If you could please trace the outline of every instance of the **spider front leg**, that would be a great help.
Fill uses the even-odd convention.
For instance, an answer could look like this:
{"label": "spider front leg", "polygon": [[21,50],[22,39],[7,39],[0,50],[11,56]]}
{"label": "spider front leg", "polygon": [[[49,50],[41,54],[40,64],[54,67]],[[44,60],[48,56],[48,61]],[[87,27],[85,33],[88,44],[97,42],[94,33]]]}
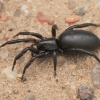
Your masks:
{"label": "spider front leg", "polygon": [[32,32],[20,32],[13,37],[15,37],[21,35],[29,35],[34,36],[40,39],[43,39],[43,36],[41,34]]}
{"label": "spider front leg", "polygon": [[0,48],[8,44],[13,44],[23,42],[31,42],[35,43],[37,41],[33,38],[28,38],[24,39],[20,39],[8,41],[0,46]]}
{"label": "spider front leg", "polygon": [[36,58],[39,58],[45,56],[51,52],[45,52],[43,53],[44,52],[40,53],[35,56],[33,56],[25,66],[22,74],[21,80],[24,81],[24,75],[26,71],[26,70]]}
{"label": "spider front leg", "polygon": [[17,60],[20,58],[29,50],[33,53],[38,54],[39,51],[35,48],[33,47],[28,47],[24,49],[15,57],[13,64],[12,71],[14,70],[14,66],[15,66]]}

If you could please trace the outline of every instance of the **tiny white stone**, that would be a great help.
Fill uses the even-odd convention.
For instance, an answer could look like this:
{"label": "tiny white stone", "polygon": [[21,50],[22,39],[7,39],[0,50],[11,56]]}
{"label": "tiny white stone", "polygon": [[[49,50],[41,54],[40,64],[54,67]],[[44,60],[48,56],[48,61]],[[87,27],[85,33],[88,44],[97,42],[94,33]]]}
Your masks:
{"label": "tiny white stone", "polygon": [[99,9],[100,7],[100,3],[99,1],[96,5]]}
{"label": "tiny white stone", "polygon": [[35,95],[33,93],[29,93],[26,98],[26,100],[35,100]]}
{"label": "tiny white stone", "polygon": [[0,50],[0,55],[2,59],[3,59],[7,58],[9,53],[6,47],[4,48],[2,48],[1,52]]}
{"label": "tiny white stone", "polygon": [[23,4],[21,8],[23,10],[25,10],[29,7],[25,4]]}
{"label": "tiny white stone", "polygon": [[11,67],[4,68],[2,71],[2,73],[6,75],[8,77],[6,78],[12,79],[16,79],[18,74],[17,75],[17,70],[15,68],[12,72],[12,67],[10,66]]}
{"label": "tiny white stone", "polygon": [[99,86],[100,84],[100,66],[99,65],[95,65],[92,70],[92,73],[93,83],[95,86]]}
{"label": "tiny white stone", "polygon": [[75,83],[71,83],[71,89],[76,89],[76,84]]}
{"label": "tiny white stone", "polygon": [[76,6],[76,4],[75,0],[69,0],[68,3],[68,8],[71,9],[75,8]]}
{"label": "tiny white stone", "polygon": [[23,11],[26,13],[27,15],[29,12],[27,9]]}
{"label": "tiny white stone", "polygon": [[23,4],[21,8],[27,15],[29,13],[28,8],[29,7],[25,4]]}

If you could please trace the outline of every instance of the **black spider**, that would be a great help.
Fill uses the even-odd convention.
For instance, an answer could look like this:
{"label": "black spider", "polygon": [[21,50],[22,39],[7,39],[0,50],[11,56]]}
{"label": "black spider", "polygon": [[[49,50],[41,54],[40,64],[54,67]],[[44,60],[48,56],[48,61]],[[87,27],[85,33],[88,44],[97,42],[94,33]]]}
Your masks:
{"label": "black spider", "polygon": [[0,46],[1,47],[5,46],[7,44],[12,44],[22,42],[30,42],[30,41],[34,43],[30,46],[22,50],[21,53],[18,54],[15,58],[13,64],[12,70],[13,70],[16,63],[16,59],[17,60],[21,57],[29,50],[32,52],[32,57],[29,61],[25,66],[23,72],[22,77],[21,79],[23,80],[24,75],[26,71],[26,70],[36,58],[39,58],[45,56],[49,54],[53,54],[54,68],[54,76],[56,76],[56,72],[57,56],[57,52],[60,53],[58,52],[64,53],[70,51],[80,51],[88,55],[93,56],[99,63],[100,61],[100,59],[93,53],[90,51],[97,49],[100,45],[100,41],[98,37],[91,32],[83,30],[72,30],[75,28],[80,28],[90,26],[96,26],[94,27],[100,26],[100,25],[95,24],[91,23],[83,23],[85,24],[75,25],[74,25],[68,28],[63,32],[62,33],[57,39],[56,36],[56,32],[57,26],[55,25],[52,26],[52,38],[46,38],[41,35],[37,33],[31,32],[20,32],[16,35],[14,37],[18,36],[19,35],[29,35],[34,36],[38,38],[38,40],[33,38],[20,39],[14,40],[9,41],[5,43]]}

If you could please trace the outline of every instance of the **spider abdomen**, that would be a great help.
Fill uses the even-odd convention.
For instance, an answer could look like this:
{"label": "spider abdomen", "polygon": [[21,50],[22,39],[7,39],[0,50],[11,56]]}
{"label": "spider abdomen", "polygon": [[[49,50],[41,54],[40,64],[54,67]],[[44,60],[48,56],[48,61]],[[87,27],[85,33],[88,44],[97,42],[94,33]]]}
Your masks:
{"label": "spider abdomen", "polygon": [[98,48],[99,44],[100,44],[100,40],[99,39],[96,35],[91,32],[83,30],[70,30],[63,32],[59,37],[59,42],[62,49],[78,48],[81,49],[89,50],[93,50],[97,48]]}

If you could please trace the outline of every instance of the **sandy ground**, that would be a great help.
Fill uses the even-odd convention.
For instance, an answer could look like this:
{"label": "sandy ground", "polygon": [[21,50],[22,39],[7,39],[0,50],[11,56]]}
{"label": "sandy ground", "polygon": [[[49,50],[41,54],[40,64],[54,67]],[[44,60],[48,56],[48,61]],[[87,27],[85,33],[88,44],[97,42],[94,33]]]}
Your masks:
{"label": "sandy ground", "polygon": [[[3,52],[6,48],[8,55],[9,56],[4,57],[0,56],[0,100],[26,100],[26,98],[29,93],[29,92],[35,95],[36,100],[79,100],[77,97],[77,91],[80,86],[86,86],[91,87],[94,91],[94,95],[95,95],[93,100],[100,100],[100,92],[99,87],[95,87],[93,84],[92,79],[92,70],[94,66],[99,63],[94,59],[95,58],[83,54],[75,53],[66,54],[66,56],[62,55],[58,55],[57,60],[57,74],[56,78],[54,78],[53,73],[53,63],[52,56],[48,57],[46,57],[35,60],[27,70],[25,76],[27,79],[27,81],[23,82],[18,81],[16,77],[12,79],[8,77],[3,73],[2,73],[5,68],[12,68],[13,61],[15,56],[23,49],[26,47],[31,45],[31,43],[20,43],[18,44],[12,45],[8,45],[0,49],[0,52]],[[58,26],[57,35],[58,36],[67,28],[70,26],[65,21],[66,16],[71,14],[75,14],[74,11],[75,8],[81,6],[87,8],[86,13],[82,16],[80,16],[80,20],[72,25],[77,24],[79,24],[89,22],[100,24],[100,7],[97,7],[99,0],[77,0],[76,4],[74,9],[69,9],[68,0],[0,0],[4,5],[3,10],[2,8],[1,13],[3,12],[7,14],[7,20],[5,21],[0,21],[0,44],[12,39],[17,39],[31,37],[29,36],[19,36],[15,38],[12,37],[19,32],[24,31],[31,31],[39,33],[44,36],[47,37],[51,37],[51,29],[52,25],[48,25],[47,23],[40,23],[36,16],[37,12],[41,11],[46,14],[53,17],[54,23]],[[17,76],[21,74],[25,65],[30,58],[32,53],[28,52],[16,63],[15,70],[14,70],[17,74]],[[88,27],[83,29],[91,31],[95,33],[99,38],[100,36],[100,32],[99,28],[92,27]],[[93,52],[98,55],[99,59],[100,58],[99,54],[100,54],[99,50],[97,50]],[[16,15],[16,10],[19,10],[17,14]],[[13,31],[9,31],[12,27]],[[24,12],[23,8],[27,9]],[[11,70],[10,74],[13,73]],[[30,100],[35,100],[33,99],[27,99]]]}

